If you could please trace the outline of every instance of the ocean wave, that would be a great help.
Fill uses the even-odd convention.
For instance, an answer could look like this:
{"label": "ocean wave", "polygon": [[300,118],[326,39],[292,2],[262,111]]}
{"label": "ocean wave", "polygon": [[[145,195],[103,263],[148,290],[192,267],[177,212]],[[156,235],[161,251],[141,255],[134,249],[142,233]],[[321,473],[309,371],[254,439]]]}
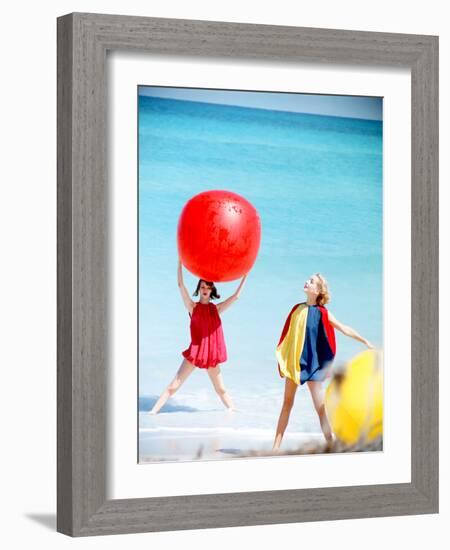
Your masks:
{"label": "ocean wave", "polygon": [[[274,435],[274,430],[257,428],[243,428],[221,427],[197,427],[193,428],[189,427],[155,427],[153,428],[139,428],[139,433],[161,433],[165,432],[172,433],[176,432],[184,434],[186,433],[194,435],[199,434],[226,434],[264,437],[264,436],[272,438]],[[285,438],[323,437],[321,433],[313,432],[290,432],[285,434]]]}

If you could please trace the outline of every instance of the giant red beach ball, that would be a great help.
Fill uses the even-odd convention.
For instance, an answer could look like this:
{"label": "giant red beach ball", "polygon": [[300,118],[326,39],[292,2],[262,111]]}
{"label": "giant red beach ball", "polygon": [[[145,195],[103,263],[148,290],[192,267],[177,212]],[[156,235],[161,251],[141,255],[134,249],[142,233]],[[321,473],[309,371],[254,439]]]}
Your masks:
{"label": "giant red beach ball", "polygon": [[253,205],[243,197],[233,192],[222,190],[210,190],[196,195],[187,202],[182,211],[179,219],[177,235],[178,250],[181,262],[190,272],[199,277],[208,281],[219,282],[231,281],[239,278],[250,271],[257,257],[261,238],[261,222],[257,211]]}

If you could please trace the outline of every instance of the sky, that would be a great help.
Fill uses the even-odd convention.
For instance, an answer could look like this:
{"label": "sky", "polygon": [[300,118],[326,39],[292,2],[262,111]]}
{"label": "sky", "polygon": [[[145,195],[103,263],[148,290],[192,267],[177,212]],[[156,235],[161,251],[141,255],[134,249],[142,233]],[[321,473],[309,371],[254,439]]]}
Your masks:
{"label": "sky", "polygon": [[203,89],[139,86],[139,94],[147,96],[230,105],[312,114],[373,120],[382,120],[382,97],[344,96],[285,93],[272,93],[268,92],[248,93],[248,91],[211,90]]}

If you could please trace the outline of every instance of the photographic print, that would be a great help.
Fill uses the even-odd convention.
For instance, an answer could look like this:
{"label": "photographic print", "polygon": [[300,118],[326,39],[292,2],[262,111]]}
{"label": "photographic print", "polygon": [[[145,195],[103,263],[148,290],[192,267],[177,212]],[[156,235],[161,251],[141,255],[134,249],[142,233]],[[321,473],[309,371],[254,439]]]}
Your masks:
{"label": "photographic print", "polygon": [[227,460],[252,457],[355,451],[382,451],[383,403],[383,167],[382,98],[272,92],[139,86],[137,90],[138,114],[138,395],[139,463],[202,460]]}

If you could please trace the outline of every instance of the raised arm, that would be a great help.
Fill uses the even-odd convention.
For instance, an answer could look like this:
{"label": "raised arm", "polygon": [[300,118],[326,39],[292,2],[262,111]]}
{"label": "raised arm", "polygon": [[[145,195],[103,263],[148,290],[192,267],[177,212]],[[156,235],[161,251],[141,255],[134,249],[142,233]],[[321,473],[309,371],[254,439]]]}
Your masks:
{"label": "raised arm", "polygon": [[239,297],[247,277],[247,273],[242,279],[237,289],[233,295],[232,295],[227,299],[217,304],[217,309],[219,313],[220,314],[233,304]]}
{"label": "raised arm", "polygon": [[369,341],[358,334],[355,330],[348,326],[341,323],[328,311],[328,318],[330,322],[334,327],[345,335],[355,339],[366,345],[369,348],[375,348]]}
{"label": "raised arm", "polygon": [[184,284],[183,278],[182,267],[181,261],[179,259],[178,264],[178,270],[177,274],[178,284],[183,301],[187,310],[192,314],[194,306],[194,301],[190,297],[188,292]]}

